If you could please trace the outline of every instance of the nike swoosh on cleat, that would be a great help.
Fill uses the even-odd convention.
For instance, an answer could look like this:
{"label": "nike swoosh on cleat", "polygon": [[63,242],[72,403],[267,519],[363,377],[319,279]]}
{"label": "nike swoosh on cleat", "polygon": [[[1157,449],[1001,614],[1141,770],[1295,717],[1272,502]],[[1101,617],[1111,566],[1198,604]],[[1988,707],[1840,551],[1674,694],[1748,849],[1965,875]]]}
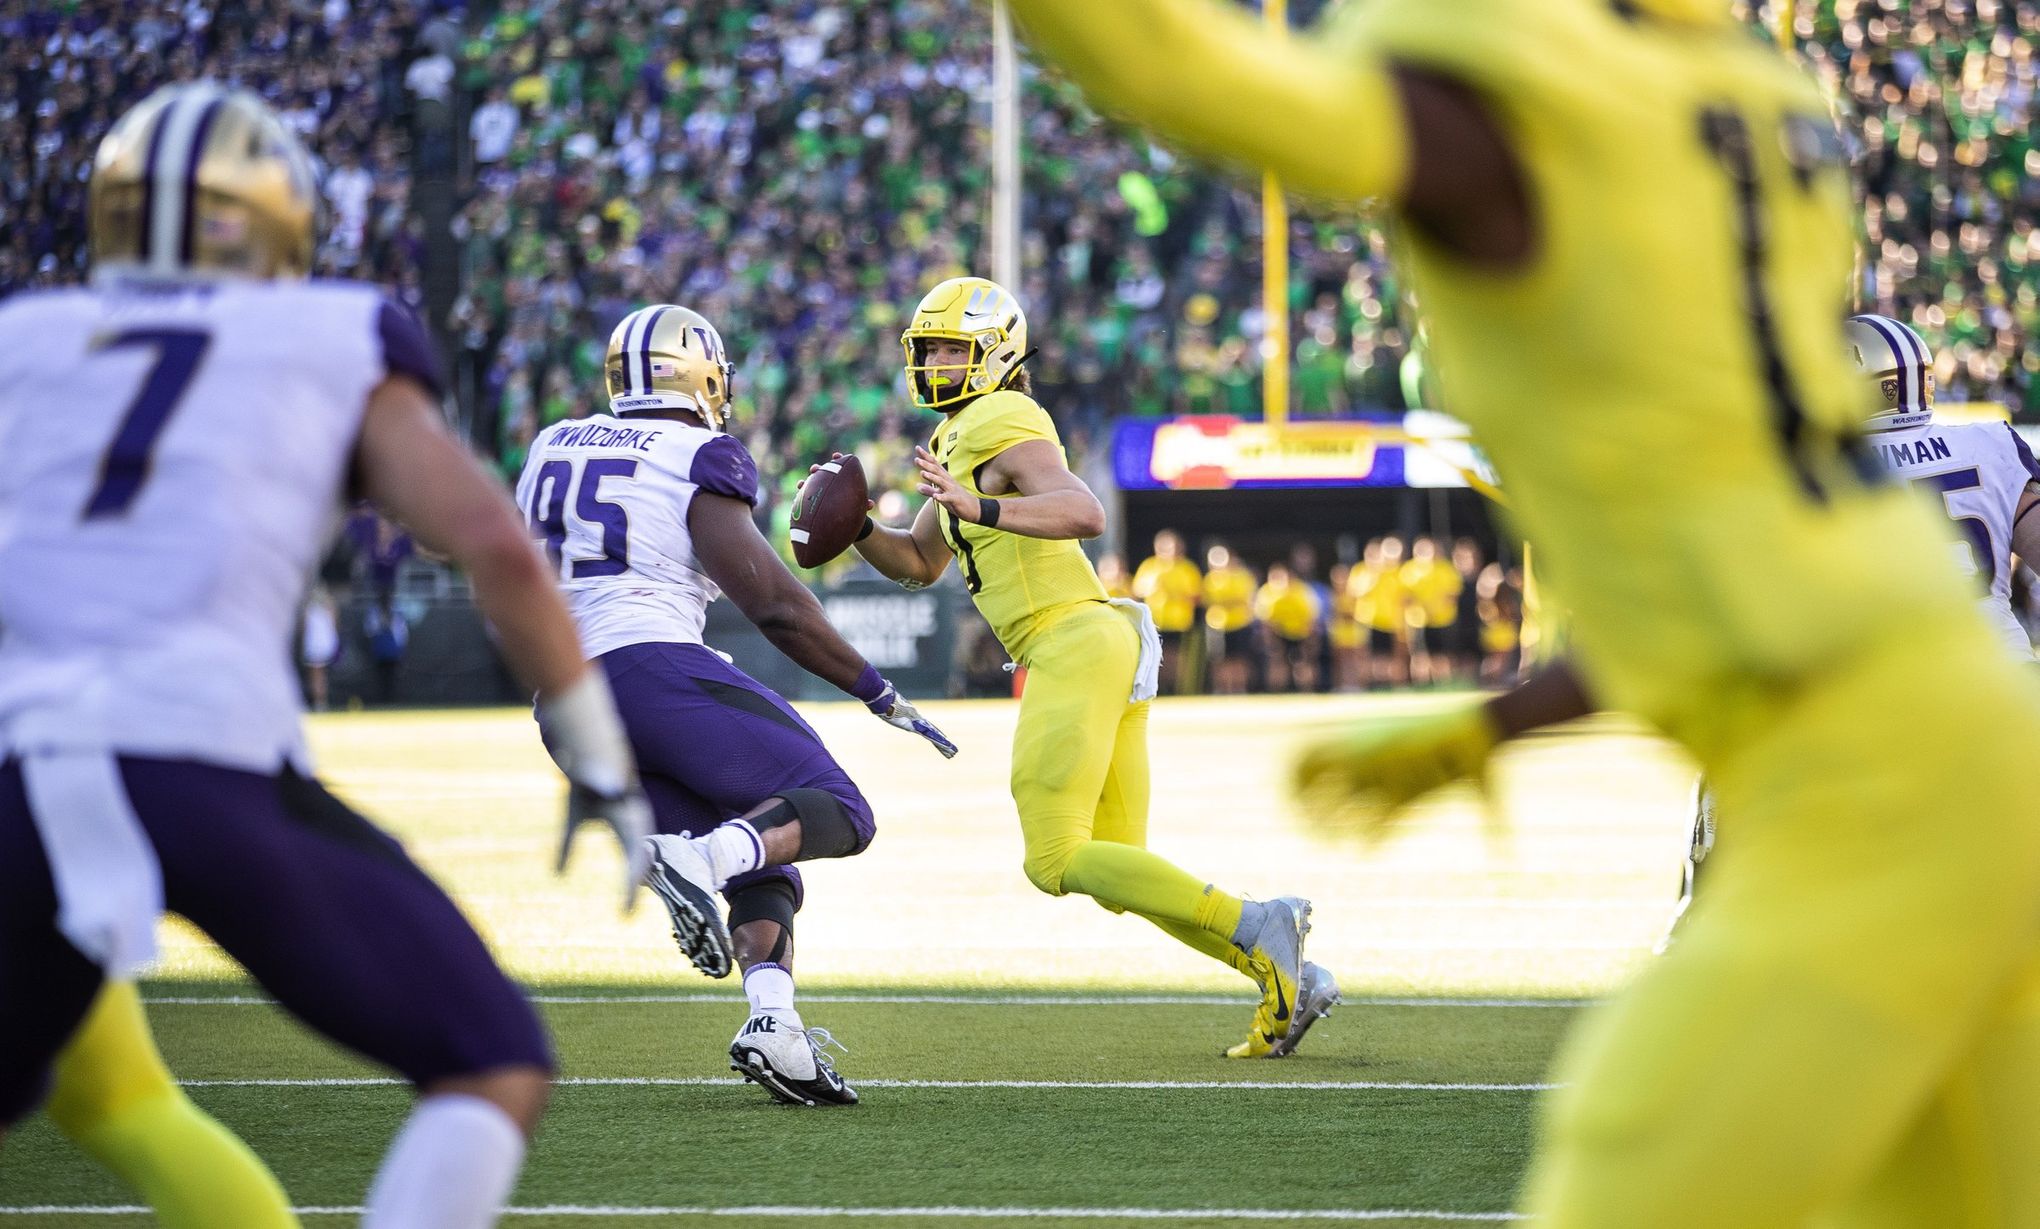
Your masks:
{"label": "nike swoosh on cleat", "polygon": [[1281,976],[1278,970],[1274,978],[1275,989],[1278,1002],[1274,1017],[1278,1023],[1285,1022],[1289,1019],[1291,1014],[1288,1000],[1281,984]]}

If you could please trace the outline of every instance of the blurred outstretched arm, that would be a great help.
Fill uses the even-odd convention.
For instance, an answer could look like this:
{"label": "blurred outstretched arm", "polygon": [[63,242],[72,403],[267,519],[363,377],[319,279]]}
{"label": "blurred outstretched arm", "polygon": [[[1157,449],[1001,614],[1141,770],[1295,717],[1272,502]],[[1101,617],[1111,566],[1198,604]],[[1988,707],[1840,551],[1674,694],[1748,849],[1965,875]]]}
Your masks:
{"label": "blurred outstretched arm", "polygon": [[1486,792],[1488,762],[1496,746],[1536,730],[1588,715],[1596,709],[1572,664],[1562,659],[1512,690],[1483,701],[1418,714],[1367,721],[1306,746],[1295,765],[1293,785],[1308,817],[1324,827],[1354,832],[1366,839],[1377,839],[1392,829],[1405,808],[1434,790],[1465,779]]}

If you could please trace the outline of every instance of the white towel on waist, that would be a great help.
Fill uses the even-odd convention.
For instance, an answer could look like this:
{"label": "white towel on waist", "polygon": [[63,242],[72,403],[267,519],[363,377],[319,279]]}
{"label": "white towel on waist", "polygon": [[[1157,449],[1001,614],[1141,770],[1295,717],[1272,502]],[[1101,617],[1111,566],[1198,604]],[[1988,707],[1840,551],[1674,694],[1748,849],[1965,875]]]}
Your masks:
{"label": "white towel on waist", "polygon": [[165,905],[161,866],[127,796],[113,753],[102,749],[35,752],[22,756],[22,775],[30,811],[42,842],[59,903],[57,923],[61,933],[111,979],[129,979],[156,957],[156,925]]}
{"label": "white towel on waist", "polygon": [[1130,701],[1138,703],[1153,699],[1158,693],[1162,646],[1151,612],[1145,603],[1131,598],[1108,599],[1111,605],[1133,610],[1136,614],[1141,644]]}

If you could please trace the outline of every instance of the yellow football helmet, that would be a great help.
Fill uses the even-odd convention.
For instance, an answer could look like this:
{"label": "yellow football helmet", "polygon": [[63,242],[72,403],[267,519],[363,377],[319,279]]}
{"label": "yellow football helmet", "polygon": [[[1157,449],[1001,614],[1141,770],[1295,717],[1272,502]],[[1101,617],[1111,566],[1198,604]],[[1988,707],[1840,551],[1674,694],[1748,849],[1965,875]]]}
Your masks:
{"label": "yellow football helmet", "polygon": [[697,413],[711,430],[722,430],[728,420],[734,372],[720,335],[708,320],[695,311],[669,304],[644,307],[625,317],[611,333],[604,362],[611,412],[619,415],[656,410],[684,409]]}
{"label": "yellow football helmet", "polygon": [[207,81],[163,86],[127,112],[99,143],[89,184],[88,245],[93,271],[182,275],[198,272],[263,278],[305,275],[312,266],[320,198],[311,159],[298,139],[259,96]]}
{"label": "yellow football helmet", "polygon": [[[910,394],[917,408],[941,409],[1001,388],[1028,354],[1026,319],[1016,299],[996,283],[981,277],[960,277],[941,282],[922,297],[901,337]],[[962,379],[953,383],[953,367],[935,368],[926,363],[923,349],[918,343],[937,338],[970,342],[971,354]]]}

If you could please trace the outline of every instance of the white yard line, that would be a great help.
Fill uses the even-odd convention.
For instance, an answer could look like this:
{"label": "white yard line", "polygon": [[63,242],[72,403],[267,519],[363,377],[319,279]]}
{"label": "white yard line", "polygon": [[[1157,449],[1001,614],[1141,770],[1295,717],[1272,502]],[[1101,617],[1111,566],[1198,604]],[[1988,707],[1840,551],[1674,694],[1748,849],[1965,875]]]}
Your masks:
{"label": "white yard line", "polygon": [[[1545,1091],[1561,1086],[1553,1083],[1484,1083],[1480,1082],[1215,1080],[1201,1081],[1140,1080],[959,1080],[876,1078],[857,1080],[859,1088],[926,1089],[1064,1089],[1087,1090],[1291,1090],[1324,1091],[1378,1090],[1497,1092]],[[389,1077],[314,1077],[296,1078],[189,1079],[179,1081],[185,1087],[247,1087],[354,1088],[403,1086],[407,1082]],[[741,1087],[748,1081],[729,1077],[571,1077],[555,1080],[556,1085],[568,1087]]]}
{"label": "white yard line", "polygon": [[[880,1207],[782,1205],[730,1206],[605,1206],[561,1205],[505,1208],[502,1214],[509,1217],[536,1216],[608,1218],[678,1217],[830,1219],[834,1218],[1007,1219],[1315,1221],[1365,1222],[1407,1220],[1465,1223],[1510,1222],[1528,1218],[1513,1212],[1460,1212],[1412,1209],[1138,1208],[1080,1207],[980,1207],[972,1206]],[[0,1216],[143,1215],[152,1209],[133,1205],[72,1205],[0,1206]],[[299,1216],[359,1216],[366,1211],[361,1207],[312,1207],[293,1208]]]}
{"label": "white yard line", "polygon": [[[840,1004],[996,1006],[1213,1006],[1236,1007],[1254,1002],[1248,996],[1215,994],[1143,995],[1022,994],[999,995],[858,993],[854,994],[806,993],[799,996],[803,1003]],[[1473,1008],[1576,1008],[1591,1004],[1591,999],[1486,998],[1472,999],[1409,997],[1354,997],[1343,1000],[1346,1006]],[[725,993],[681,993],[633,995],[529,995],[530,1001],[544,1005],[629,1004],[729,1004],[746,1002],[742,995]],[[149,1006],[274,1006],[274,999],[249,995],[161,996],[143,1000]]]}

